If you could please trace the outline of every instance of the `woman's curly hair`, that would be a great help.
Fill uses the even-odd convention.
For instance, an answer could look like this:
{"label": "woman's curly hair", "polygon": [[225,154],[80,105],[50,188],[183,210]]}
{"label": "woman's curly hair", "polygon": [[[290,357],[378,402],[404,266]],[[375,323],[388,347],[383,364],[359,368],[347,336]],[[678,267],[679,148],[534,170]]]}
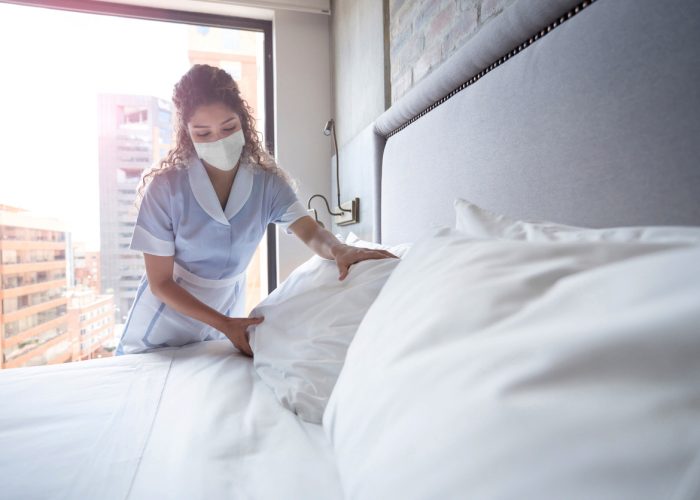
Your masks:
{"label": "woman's curly hair", "polygon": [[274,159],[264,147],[255,127],[255,120],[252,109],[241,96],[238,85],[230,75],[222,69],[204,64],[196,64],[175,84],[172,99],[176,112],[176,120],[174,124],[175,145],[170,150],[165,158],[144,173],[137,191],[136,208],[140,205],[146,187],[153,177],[175,168],[186,168],[188,159],[196,153],[186,125],[198,107],[219,102],[228,106],[239,116],[245,140],[245,145],[241,154],[241,158],[248,158],[253,166],[269,171],[284,178],[292,187],[296,187],[295,183],[285,171],[278,167]]}

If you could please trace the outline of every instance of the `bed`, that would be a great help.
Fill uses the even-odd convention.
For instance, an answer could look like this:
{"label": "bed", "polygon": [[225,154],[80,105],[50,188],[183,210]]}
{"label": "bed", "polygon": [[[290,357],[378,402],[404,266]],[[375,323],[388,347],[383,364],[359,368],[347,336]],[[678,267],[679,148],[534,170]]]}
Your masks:
{"label": "bed", "polygon": [[[342,186],[362,198],[361,224],[342,235],[351,244],[388,247],[403,258],[392,267],[358,267],[351,289],[328,284],[333,270],[317,259],[304,265],[263,305],[271,329],[252,338],[256,361],[243,357],[227,342],[213,341],[137,355],[0,373],[0,470],[3,498],[378,498],[622,498],[700,499],[700,197],[700,7],[697,2],[518,0],[339,152],[343,158]],[[315,326],[293,332],[274,311],[296,311]],[[320,305],[319,289],[329,302]]]}
{"label": "bed", "polygon": [[0,462],[3,480],[2,498],[300,498],[341,498],[330,449],[319,426],[302,421],[278,403],[271,391],[256,375],[252,363],[227,341],[202,342],[179,348],[164,349],[142,356],[131,355],[64,365],[11,370],[2,373],[3,408],[0,414],[0,440],[5,451]]}

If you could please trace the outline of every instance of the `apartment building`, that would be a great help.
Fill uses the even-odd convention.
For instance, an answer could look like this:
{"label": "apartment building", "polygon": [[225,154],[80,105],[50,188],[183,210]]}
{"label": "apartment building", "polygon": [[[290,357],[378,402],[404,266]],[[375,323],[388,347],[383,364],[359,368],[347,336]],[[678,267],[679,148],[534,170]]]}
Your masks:
{"label": "apartment building", "polygon": [[54,218],[41,216],[16,207],[0,205],[0,278],[2,285],[0,289],[0,368],[6,368],[59,363],[71,360],[73,355],[68,325],[66,289],[68,285],[66,253],[66,231],[62,223]]}

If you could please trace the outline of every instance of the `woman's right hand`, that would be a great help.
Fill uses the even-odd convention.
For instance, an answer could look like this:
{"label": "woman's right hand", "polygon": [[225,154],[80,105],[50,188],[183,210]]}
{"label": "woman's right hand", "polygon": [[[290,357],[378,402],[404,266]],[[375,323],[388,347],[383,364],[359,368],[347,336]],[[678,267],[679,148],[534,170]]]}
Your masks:
{"label": "woman's right hand", "polygon": [[246,355],[252,357],[253,353],[249,343],[249,336],[247,330],[248,326],[260,324],[264,319],[263,317],[247,318],[243,318],[225,317],[221,325],[218,329],[227,336],[237,349]]}

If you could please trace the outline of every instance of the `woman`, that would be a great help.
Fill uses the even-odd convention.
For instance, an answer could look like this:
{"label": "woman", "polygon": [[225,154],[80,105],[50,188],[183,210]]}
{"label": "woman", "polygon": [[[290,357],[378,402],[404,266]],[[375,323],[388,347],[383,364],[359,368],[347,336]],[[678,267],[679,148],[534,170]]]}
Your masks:
{"label": "woman", "polygon": [[345,278],[351,265],[362,260],[396,257],[387,251],[362,249],[343,244],[311,218],[298,200],[287,177],[261,145],[249,106],[241,97],[237,84],[225,71],[206,65],[194,65],[174,87],[173,101],[177,112],[175,145],[160,164],[145,175],[139,190],[140,204],[130,248],[143,252],[146,270],[129,313],[116,354],[144,352],[156,348],[182,345],[197,341],[228,338],[244,354],[252,357],[246,327],[262,322],[263,318],[243,318],[245,271],[269,223],[273,222],[299,238],[321,257],[336,260],[340,280]]}

